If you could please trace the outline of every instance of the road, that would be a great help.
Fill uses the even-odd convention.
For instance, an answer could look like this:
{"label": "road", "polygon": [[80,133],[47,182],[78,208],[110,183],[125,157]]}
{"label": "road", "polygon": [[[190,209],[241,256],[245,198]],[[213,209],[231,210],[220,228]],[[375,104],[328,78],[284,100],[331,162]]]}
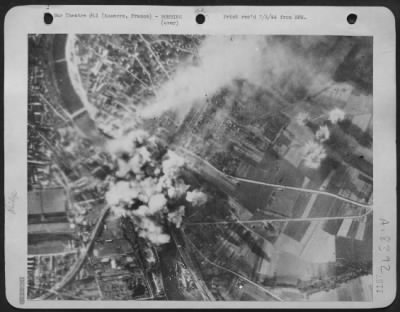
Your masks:
{"label": "road", "polygon": [[[325,191],[301,188],[269,183],[231,176],[224,173],[206,161],[190,151],[185,150],[185,155],[190,155],[191,159],[194,159],[202,168],[206,170],[208,174],[224,181],[226,185],[231,188],[238,182],[252,183],[280,189],[285,189],[316,194],[328,196],[336,198],[354,205],[360,206],[365,208],[371,208],[371,205],[363,204],[335,194],[330,193]],[[68,273],[63,277],[62,281],[55,285],[50,291],[56,292],[61,289],[70,282],[79,271],[86,260],[87,256],[93,245],[96,236],[108,211],[109,207],[104,207],[94,229],[91,234],[89,241],[85,249]],[[311,218],[295,218],[273,219],[238,221],[224,221],[209,223],[212,224],[225,224],[238,222],[242,224],[267,221],[294,221],[317,220],[329,220],[362,217],[363,215],[359,216],[339,217]],[[203,295],[205,300],[215,300],[203,281],[199,279],[193,274],[194,280]],[[181,256],[189,268],[191,265],[191,260],[184,249],[180,247],[181,245],[176,242],[176,237],[172,235],[178,250]],[[264,291],[268,292],[268,290],[249,280],[239,274],[228,269],[220,266],[205,258],[205,260],[222,269],[229,271],[252,284],[263,289]],[[281,299],[270,293],[271,296],[280,301]],[[188,224],[208,224],[206,223],[185,223]],[[369,209],[370,210],[364,214],[365,216],[373,210]],[[183,150],[181,147],[179,150]],[[38,298],[42,299],[46,298]]]}
{"label": "road", "polygon": [[235,191],[236,187],[237,181],[233,179],[212,165],[207,161],[203,159],[196,154],[189,150],[180,146],[172,145],[169,147],[174,150],[179,154],[183,156],[188,166],[193,168],[199,173],[222,188],[222,190],[229,194],[231,194]]}
{"label": "road", "polygon": [[109,211],[109,206],[104,206],[94,228],[91,233],[89,240],[83,251],[77,260],[60,282],[54,285],[46,294],[41,296],[34,300],[42,300],[46,299],[52,295],[56,292],[58,292],[70,282],[80,270],[85,262],[87,257],[93,246],[96,237],[103,224],[103,222]]}
{"label": "road", "polygon": [[[324,191],[320,190],[309,189],[289,186],[253,180],[232,176],[226,174],[221,171],[215,167],[207,161],[203,159],[194,153],[184,148],[177,147],[178,150],[185,153],[187,155],[189,155],[197,161],[202,163],[205,167],[213,171],[221,177],[225,178],[225,184],[229,185],[229,180],[232,184],[235,181],[257,184],[275,188],[291,190],[322,195],[328,196],[344,201],[348,203],[366,208],[371,208],[371,205],[358,202],[344,197],[339,195]],[[147,44],[149,43],[142,37],[140,38]],[[151,47],[148,48],[151,50]]]}
{"label": "road", "polygon": [[161,62],[159,58],[155,53],[152,48],[149,42],[140,34],[141,35],[139,35],[141,39],[146,45],[150,53],[158,64],[159,66],[159,68],[161,68],[167,77],[168,78],[170,78],[170,76],[168,72],[165,68],[163,64]]}
{"label": "road", "polygon": [[284,189],[292,190],[297,191],[316,194],[323,195],[335,198],[351,204],[366,208],[372,208],[372,205],[368,204],[364,204],[344,197],[339,195],[324,191],[311,189],[295,187],[269,183],[253,180],[231,176],[230,177],[239,181],[255,184]]}
{"label": "road", "polygon": [[[262,185],[275,188],[291,190],[322,195],[329,196],[346,202],[355,205],[366,208],[371,208],[371,205],[358,202],[344,197],[339,195],[324,191],[295,187],[288,186],[276,184],[253,180],[232,176],[226,174],[221,171],[208,162],[198,156],[194,153],[186,149],[182,148],[177,148],[180,150],[186,152],[184,153],[193,157],[198,161],[200,161],[203,165],[212,170],[219,175],[225,177],[229,180],[237,181]],[[55,36],[55,42],[62,46],[64,45],[67,39],[62,36]],[[153,50],[145,38],[141,35],[141,40],[145,42],[150,52],[150,53],[154,54]],[[168,77],[168,73],[162,65],[161,67]],[[63,52],[65,57],[65,49],[61,49]],[[78,104],[83,107],[82,101]],[[60,51],[59,48],[54,51]],[[69,83],[72,82],[68,78]],[[73,86],[72,84],[72,89],[74,89]],[[67,74],[63,76],[68,76]]]}
{"label": "road", "polygon": [[294,190],[295,191],[310,193],[332,197],[346,202],[355,205],[366,208],[372,208],[372,205],[358,202],[339,195],[325,191],[305,188],[288,186],[279,184],[270,183],[238,177],[226,174],[215,167],[210,163],[197,155],[191,151],[181,147],[176,147],[176,150],[182,153],[189,158],[189,161],[201,163],[204,167],[210,170],[214,171],[215,175],[219,176],[224,177],[224,181],[231,181],[231,183],[238,182],[243,182],[261,185],[282,189]]}
{"label": "road", "polygon": [[215,266],[220,269],[227,271],[255,286],[255,287],[259,288],[265,292],[273,298],[278,301],[284,301],[279,297],[277,296],[267,289],[256,283],[250,280],[244,276],[238,273],[227,268],[217,264],[207,258],[194,244],[189,238],[186,238],[186,242],[187,240],[192,246],[201,256],[205,261]]}
{"label": "road", "polygon": [[[58,292],[54,291],[39,287],[28,286],[28,288],[40,290],[42,290],[50,293],[50,297],[52,295],[56,295],[64,299],[63,297],[71,298],[71,299],[88,301],[88,299],[83,297],[74,295],[69,293],[70,292]],[[36,300],[35,298],[34,300]]]}
{"label": "road", "polygon": [[249,223],[254,223],[272,221],[320,221],[361,218],[372,212],[372,205],[363,204],[335,194],[320,190],[311,189],[287,186],[283,185],[264,182],[241,178],[229,175],[226,174],[215,167],[210,163],[189,150],[181,147],[175,147],[176,151],[184,155],[186,159],[194,165],[197,163],[202,165],[202,169],[208,172],[208,174],[218,178],[222,178],[225,185],[230,180],[233,185],[233,181],[257,184],[282,189],[286,189],[320,195],[329,196],[346,202],[355,205],[368,209],[363,215],[347,216],[330,217],[298,218],[264,219],[259,220],[235,221],[198,222],[195,223],[185,222],[185,225],[227,224],[238,223],[244,224]]}
{"label": "road", "polygon": [[275,218],[265,219],[249,220],[239,221],[241,220],[227,221],[204,222],[184,222],[185,226],[190,225],[188,226],[197,225],[204,225],[227,224],[249,224],[253,223],[272,222],[278,222],[301,221],[326,221],[331,220],[354,219],[361,218],[365,217],[373,211],[370,208],[368,211],[360,215],[347,216],[327,217],[322,217],[290,218]]}
{"label": "road", "polygon": [[171,235],[181,257],[188,268],[196,285],[205,301],[214,301],[216,300],[212,294],[203,280],[199,278],[198,277],[196,273],[196,268],[195,268],[190,256],[189,256],[184,248],[182,248],[182,244],[177,241],[179,239],[176,235],[172,229],[171,234]]}

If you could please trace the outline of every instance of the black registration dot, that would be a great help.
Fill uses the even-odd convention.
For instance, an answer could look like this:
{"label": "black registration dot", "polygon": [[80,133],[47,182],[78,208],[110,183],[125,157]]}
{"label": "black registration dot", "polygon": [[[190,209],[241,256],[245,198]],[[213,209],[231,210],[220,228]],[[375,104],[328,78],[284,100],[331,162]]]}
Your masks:
{"label": "black registration dot", "polygon": [[196,23],[199,24],[203,24],[205,21],[205,16],[203,14],[200,14],[196,15]]}
{"label": "black registration dot", "polygon": [[353,13],[352,13],[347,16],[347,20],[349,24],[355,24],[355,23],[357,19],[357,15]]}
{"label": "black registration dot", "polygon": [[46,12],[44,15],[44,23],[48,25],[52,24],[53,20],[53,15],[50,13]]}

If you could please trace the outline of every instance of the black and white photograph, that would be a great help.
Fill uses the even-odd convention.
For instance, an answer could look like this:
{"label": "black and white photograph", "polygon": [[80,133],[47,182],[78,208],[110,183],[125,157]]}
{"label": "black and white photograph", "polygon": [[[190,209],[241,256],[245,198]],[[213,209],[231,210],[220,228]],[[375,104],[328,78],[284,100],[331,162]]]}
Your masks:
{"label": "black and white photograph", "polygon": [[336,36],[245,36],[113,34],[32,34],[27,37],[29,50],[28,151],[28,300],[189,300],[258,301],[368,301],[372,299],[372,241],[373,163],[372,38]]}
{"label": "black and white photograph", "polygon": [[[396,111],[394,18],[384,8],[328,7],[191,7],[103,6],[27,7],[11,9],[5,20],[5,120],[5,272],[7,301],[16,308],[320,308],[376,308],[391,305],[396,293]],[[45,18],[50,11],[52,19]]]}

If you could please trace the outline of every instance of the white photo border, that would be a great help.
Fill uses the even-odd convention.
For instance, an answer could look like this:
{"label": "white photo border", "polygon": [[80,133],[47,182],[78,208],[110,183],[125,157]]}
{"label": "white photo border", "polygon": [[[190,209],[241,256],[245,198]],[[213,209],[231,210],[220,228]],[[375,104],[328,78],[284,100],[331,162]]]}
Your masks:
{"label": "white photo border", "polygon": [[[21,6],[12,8],[5,17],[4,39],[5,53],[4,105],[5,195],[5,252],[6,296],[11,305],[20,308],[190,308],[196,307],[207,308],[364,308],[385,307],[392,303],[396,295],[396,125],[395,19],[393,13],[385,7],[243,7],[177,7],[155,6],[49,6]],[[374,210],[373,214],[374,248],[373,276],[374,280],[374,297],[372,302],[239,302],[149,301],[38,301],[26,300],[26,291],[27,271],[26,267],[27,243],[27,119],[28,36],[30,33],[137,33],[204,34],[235,34],[369,36],[373,36],[373,150]],[[182,18],[177,26],[166,26],[151,20],[67,19],[55,18],[52,25],[44,25],[43,14],[47,11],[53,13],[76,12],[87,13],[92,12],[152,14],[181,14]],[[233,22],[223,18],[224,14],[301,14],[308,18],[300,22],[239,20]],[[385,235],[390,236],[389,251],[382,253],[382,238],[379,234],[382,228],[381,222],[382,218],[390,222],[384,227]],[[359,15],[355,25],[348,24],[346,18],[350,12]],[[206,22],[201,25],[196,24],[195,17],[200,11],[206,16]],[[376,279],[383,279],[385,292],[376,293]],[[390,271],[382,268],[386,265],[391,265]],[[386,257],[391,259],[387,262],[383,262]]]}

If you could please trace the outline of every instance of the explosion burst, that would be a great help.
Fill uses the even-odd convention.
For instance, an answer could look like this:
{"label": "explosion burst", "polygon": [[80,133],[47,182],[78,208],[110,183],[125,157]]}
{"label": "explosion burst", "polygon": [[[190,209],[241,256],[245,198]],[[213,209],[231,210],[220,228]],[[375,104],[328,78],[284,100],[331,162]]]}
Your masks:
{"label": "explosion burst", "polygon": [[320,165],[322,160],[327,156],[324,148],[321,144],[314,141],[310,141],[305,144],[303,151],[304,159],[304,165],[307,167],[314,169],[318,168]]}
{"label": "explosion burst", "polygon": [[164,232],[163,226],[169,223],[179,228],[182,222],[185,212],[185,208],[190,205],[196,207],[203,205],[207,200],[207,194],[186,184],[182,178],[181,173],[185,163],[184,159],[171,150],[167,150],[156,138],[141,130],[135,130],[117,139],[110,141],[107,148],[113,159],[114,165],[114,175],[109,177],[109,187],[105,197],[108,204],[115,215],[128,217],[132,220],[138,235],[157,245],[168,243],[170,239],[170,235]]}
{"label": "explosion burst", "polygon": [[329,114],[328,119],[333,123],[331,124],[335,124],[340,121],[344,120],[345,116],[345,112],[342,110],[338,108],[335,108],[329,112]]}
{"label": "explosion burst", "polygon": [[300,114],[299,112],[295,118],[297,124],[301,126],[304,126],[309,119],[309,114],[304,112],[300,112]]}
{"label": "explosion burst", "polygon": [[330,135],[330,132],[327,126],[325,124],[324,126],[320,126],[315,135],[317,140],[322,143],[323,142],[329,139]]}

